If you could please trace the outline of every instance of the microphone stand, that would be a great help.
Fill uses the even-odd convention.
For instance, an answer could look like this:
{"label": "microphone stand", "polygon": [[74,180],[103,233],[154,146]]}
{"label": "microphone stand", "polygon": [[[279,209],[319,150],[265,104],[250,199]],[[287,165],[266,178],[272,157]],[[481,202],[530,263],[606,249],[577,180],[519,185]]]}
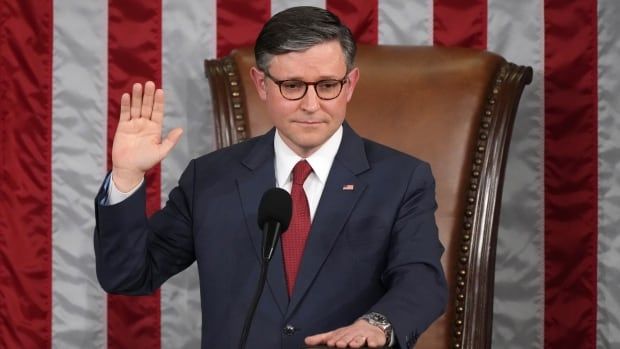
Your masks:
{"label": "microphone stand", "polygon": [[281,226],[280,222],[274,221],[266,221],[263,229],[264,233],[263,238],[263,253],[261,263],[261,267],[259,279],[250,308],[245,320],[238,349],[244,349],[246,344],[254,314],[263,291],[269,263],[272,257],[280,234]]}

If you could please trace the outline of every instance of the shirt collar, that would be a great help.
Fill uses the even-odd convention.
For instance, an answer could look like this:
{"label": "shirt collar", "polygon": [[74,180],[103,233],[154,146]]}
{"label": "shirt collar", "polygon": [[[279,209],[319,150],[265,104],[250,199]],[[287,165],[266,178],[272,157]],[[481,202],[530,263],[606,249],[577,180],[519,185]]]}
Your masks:
{"label": "shirt collar", "polygon": [[[311,155],[306,159],[312,168],[313,172],[322,183],[325,183],[329,174],[333,161],[338,151],[342,139],[343,129],[341,125],[332,136]],[[275,167],[277,184],[280,188],[288,181],[293,168],[297,162],[303,159],[292,150],[282,139],[277,129],[274,136]]]}

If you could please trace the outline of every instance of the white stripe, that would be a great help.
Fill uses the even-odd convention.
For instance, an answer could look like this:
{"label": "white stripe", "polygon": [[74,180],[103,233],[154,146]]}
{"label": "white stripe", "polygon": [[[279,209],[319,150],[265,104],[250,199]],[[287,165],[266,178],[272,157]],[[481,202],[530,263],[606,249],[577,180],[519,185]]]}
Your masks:
{"label": "white stripe", "polygon": [[598,91],[599,95],[598,128],[599,175],[598,180],[599,197],[598,274],[598,305],[597,348],[620,348],[620,270],[618,266],[620,262],[620,119],[620,68],[617,63],[620,52],[620,43],[617,38],[620,31],[620,3],[616,0],[599,0],[598,5]]}
{"label": "white stripe", "polygon": [[288,8],[298,6],[313,6],[321,8],[326,8],[325,0],[271,0],[271,14],[273,15]]}
{"label": "white stripe", "polygon": [[[183,1],[163,0],[162,37],[163,85],[166,94],[165,119],[165,130],[182,126],[184,133],[179,143],[166,159],[162,162],[161,170],[162,176],[162,205],[165,204],[169,192],[176,184],[183,170],[191,159],[213,150],[215,146],[214,128],[208,83],[204,75],[203,60],[214,57],[216,50],[215,21],[216,5],[215,0],[193,0]],[[162,348],[200,348],[201,324],[200,297],[197,268],[195,264],[185,271],[173,277],[163,285],[161,290],[162,332]]]}
{"label": "white stripe", "polygon": [[54,4],[53,80],[52,171],[52,255],[52,348],[105,348],[107,335],[106,316],[106,297],[96,279],[93,246],[94,215],[93,200],[105,173],[106,163],[107,87],[107,2],[78,2],[66,0],[56,0]]}
{"label": "white stripe", "polygon": [[524,0],[518,1],[488,0],[488,49],[498,53],[516,64],[533,66],[534,79],[531,85],[526,87],[522,96],[513,132],[505,178],[496,259],[493,346],[500,348],[522,348],[543,347],[544,292],[543,247],[544,226],[543,163],[544,132],[543,61],[543,17],[541,0]]}
{"label": "white stripe", "polygon": [[378,38],[379,44],[398,45],[432,45],[432,28],[433,16],[432,18],[433,6],[432,1],[425,0],[392,1],[386,0],[378,0]]}

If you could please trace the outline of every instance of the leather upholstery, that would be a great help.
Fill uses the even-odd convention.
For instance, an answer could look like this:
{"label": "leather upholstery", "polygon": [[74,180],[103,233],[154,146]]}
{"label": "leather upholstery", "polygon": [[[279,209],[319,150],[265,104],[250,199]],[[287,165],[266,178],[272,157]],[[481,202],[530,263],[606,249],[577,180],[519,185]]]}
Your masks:
{"label": "leather upholstery", "polygon": [[[490,348],[491,340],[495,252],[502,182],[511,131],[522,90],[531,80],[533,70],[506,62],[501,56],[489,52],[459,48],[392,46],[362,46],[358,50],[356,61],[361,77],[347,112],[347,120],[360,135],[413,155],[430,163],[437,183],[436,191],[438,206],[436,217],[441,239],[447,250],[442,260],[450,288],[450,301],[446,313],[421,336],[415,348]],[[233,51],[230,56],[217,60],[205,60],[206,74],[210,82],[218,146],[223,147],[263,133],[271,127],[263,102],[259,99],[249,76],[249,69],[254,63],[253,50],[248,47]]]}

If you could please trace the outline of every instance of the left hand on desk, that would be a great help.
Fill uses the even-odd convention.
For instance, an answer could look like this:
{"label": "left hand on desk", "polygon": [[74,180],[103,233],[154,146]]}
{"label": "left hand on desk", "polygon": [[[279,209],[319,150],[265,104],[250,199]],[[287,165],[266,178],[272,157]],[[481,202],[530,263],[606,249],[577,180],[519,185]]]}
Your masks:
{"label": "left hand on desk", "polygon": [[359,348],[365,346],[365,345],[371,348],[383,347],[386,343],[385,335],[381,329],[375,326],[371,325],[365,320],[358,320],[351,325],[331,331],[310,336],[305,338],[306,345],[318,345],[323,344],[331,347],[346,348]]}

